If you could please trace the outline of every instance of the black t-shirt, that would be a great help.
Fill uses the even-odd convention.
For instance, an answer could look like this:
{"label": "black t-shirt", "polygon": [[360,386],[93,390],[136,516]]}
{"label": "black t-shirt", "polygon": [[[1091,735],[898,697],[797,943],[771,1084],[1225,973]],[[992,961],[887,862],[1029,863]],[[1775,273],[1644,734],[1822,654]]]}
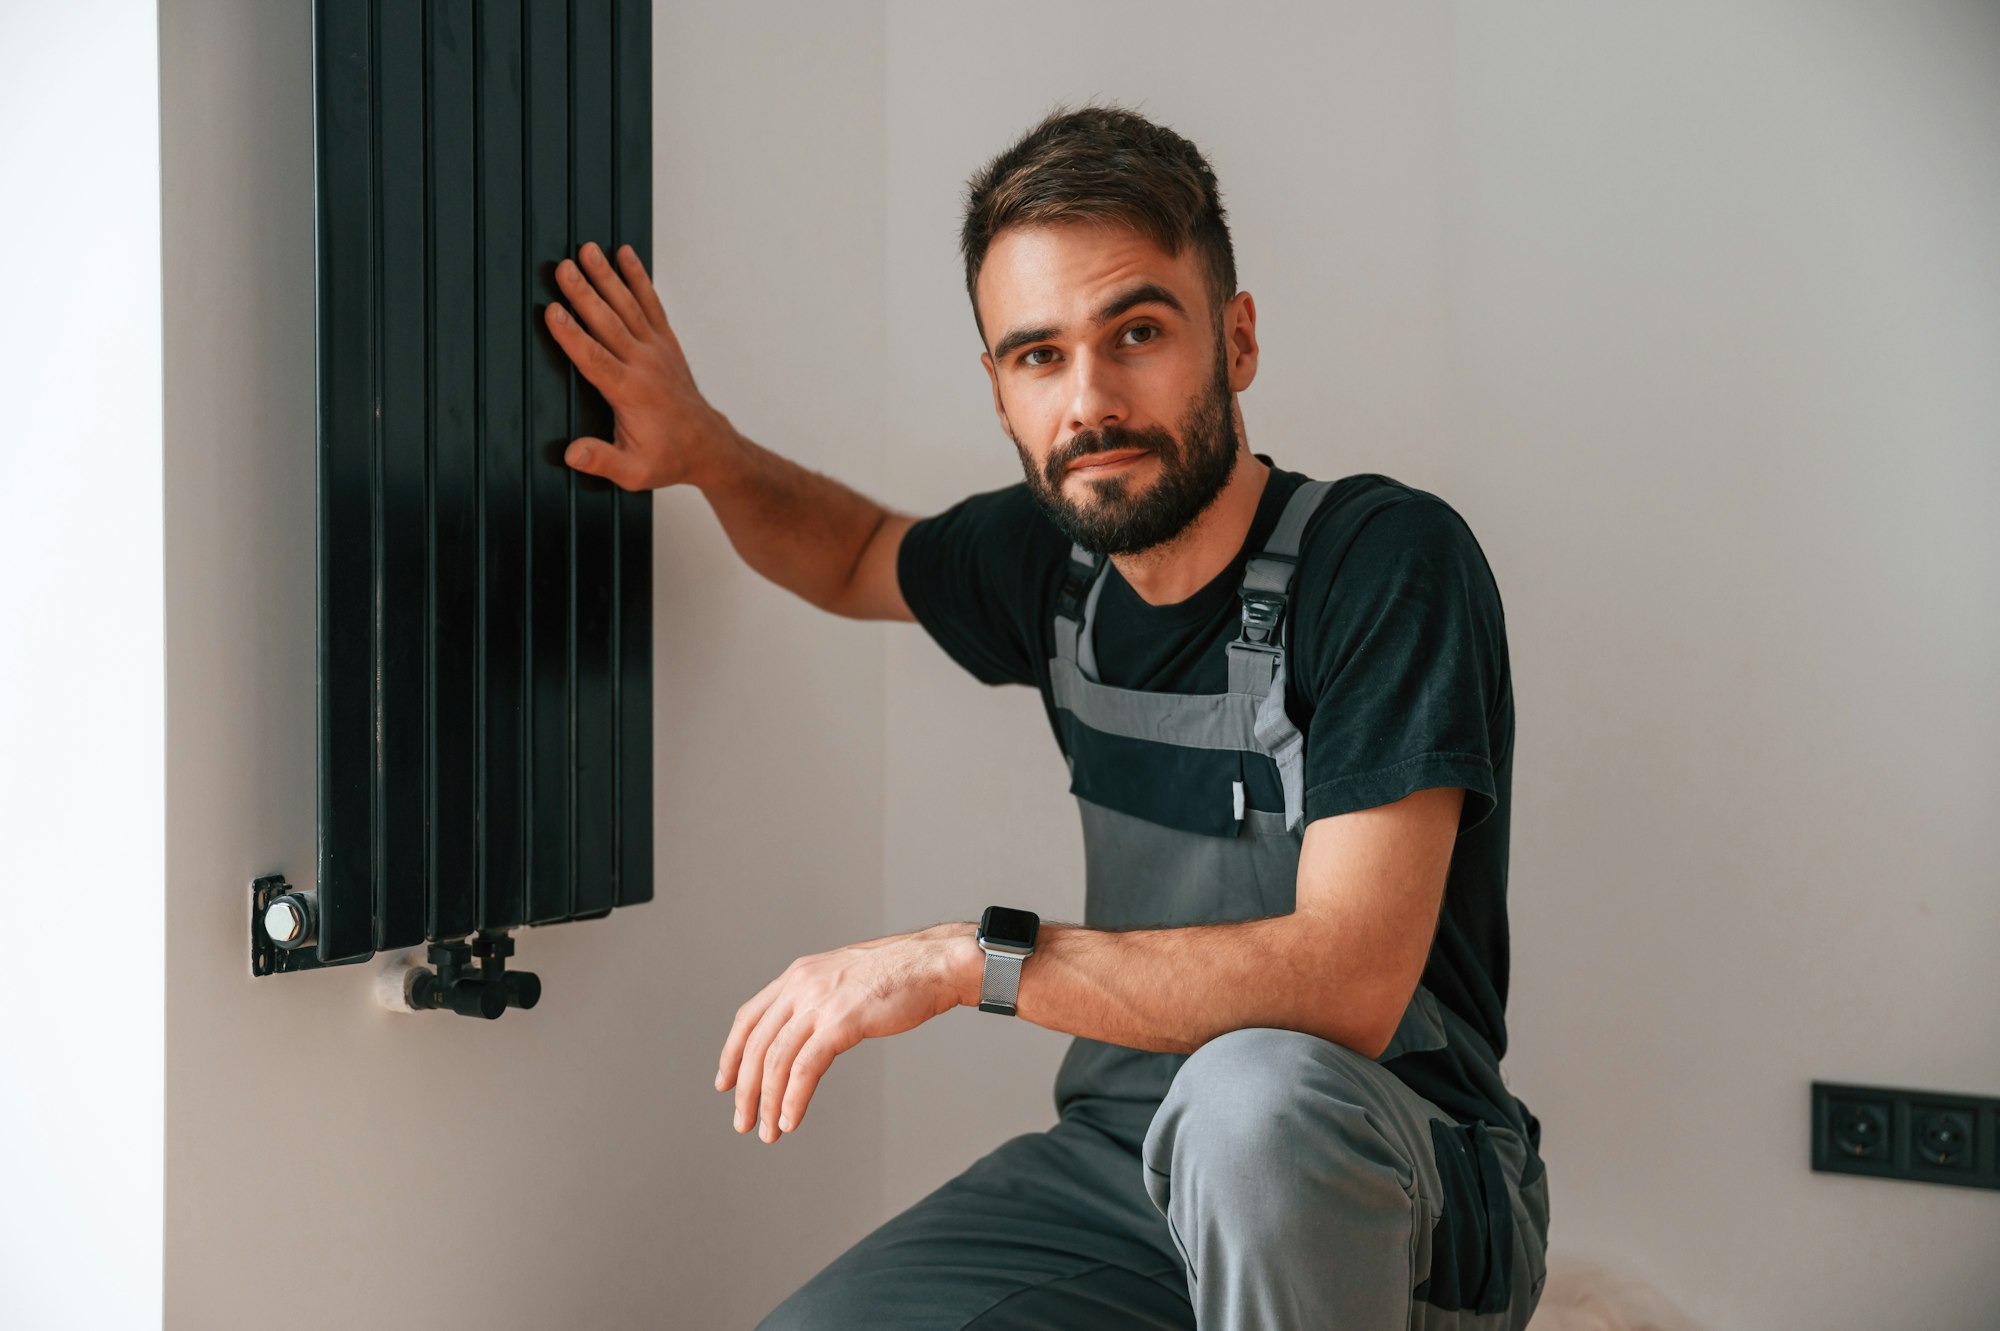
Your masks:
{"label": "black t-shirt", "polygon": [[[1304,738],[1306,821],[1390,803],[1422,788],[1462,785],[1466,791],[1438,927],[1421,981],[1503,1056],[1509,949],[1505,904],[1514,714],[1502,603],[1483,551],[1460,515],[1437,496],[1379,474],[1356,474],[1334,482],[1305,529],[1291,591],[1287,711]],[[918,621],[956,661],[984,683],[1036,686],[1052,729],[1058,730],[1049,674],[1055,610],[1071,545],[1018,484],[973,495],[909,528],[896,563],[901,591]],[[1111,566],[1093,625],[1101,682],[1119,688],[1184,693],[1227,691],[1226,644],[1241,631],[1239,588],[1247,560],[1262,549],[1292,492],[1309,477],[1273,466],[1243,547],[1208,584],[1178,604],[1149,606]]]}

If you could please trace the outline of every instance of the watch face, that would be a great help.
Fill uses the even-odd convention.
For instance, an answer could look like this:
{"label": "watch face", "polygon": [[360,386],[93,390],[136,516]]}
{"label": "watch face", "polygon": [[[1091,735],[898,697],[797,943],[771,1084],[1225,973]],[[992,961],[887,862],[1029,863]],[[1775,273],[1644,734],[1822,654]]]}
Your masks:
{"label": "watch face", "polygon": [[989,906],[982,917],[980,932],[983,941],[1021,948],[1031,948],[1034,944],[1040,918],[1035,912],[999,906]]}

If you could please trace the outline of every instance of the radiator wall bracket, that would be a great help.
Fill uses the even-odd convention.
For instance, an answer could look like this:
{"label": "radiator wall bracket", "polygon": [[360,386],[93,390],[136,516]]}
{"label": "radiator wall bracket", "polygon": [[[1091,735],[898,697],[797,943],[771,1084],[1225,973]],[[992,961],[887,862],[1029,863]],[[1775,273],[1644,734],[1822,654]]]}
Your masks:
{"label": "radiator wall bracket", "polygon": [[326,961],[319,956],[319,912],[316,892],[293,889],[281,873],[257,877],[251,885],[251,915],[250,920],[251,970],[254,977],[363,962],[369,959],[369,954]]}

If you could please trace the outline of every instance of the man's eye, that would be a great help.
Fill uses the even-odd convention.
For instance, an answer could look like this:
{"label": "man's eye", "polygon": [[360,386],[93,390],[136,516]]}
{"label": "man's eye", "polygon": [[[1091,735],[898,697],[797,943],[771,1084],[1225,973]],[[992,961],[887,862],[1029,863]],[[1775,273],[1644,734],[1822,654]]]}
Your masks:
{"label": "man's eye", "polygon": [[[1040,368],[1051,362],[1034,358],[1045,353],[1053,355],[1055,349],[1048,347],[1037,347],[1021,353],[1019,359],[1021,365]],[[1147,343],[1155,339],[1160,330],[1156,325],[1139,324],[1126,329],[1122,335],[1145,334],[1138,340],[1139,344]]]}

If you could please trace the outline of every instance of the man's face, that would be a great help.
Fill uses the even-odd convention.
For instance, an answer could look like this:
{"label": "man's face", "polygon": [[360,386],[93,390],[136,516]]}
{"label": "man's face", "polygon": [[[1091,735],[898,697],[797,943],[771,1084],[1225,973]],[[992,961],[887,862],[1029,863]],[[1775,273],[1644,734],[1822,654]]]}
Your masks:
{"label": "man's face", "polygon": [[1017,448],[1030,494],[1069,539],[1105,554],[1136,553],[1176,537],[1212,503],[1231,477],[1239,449],[1232,397],[1254,375],[1255,339],[1241,338],[1248,351],[1232,358],[1217,322],[1242,329],[1251,316],[1247,294],[1233,298],[1220,321],[1214,317],[1194,249],[1172,257],[1145,235],[1121,226],[1070,223],[1008,229],[993,240],[977,278],[977,296],[990,351],[983,355],[1003,428]]}

